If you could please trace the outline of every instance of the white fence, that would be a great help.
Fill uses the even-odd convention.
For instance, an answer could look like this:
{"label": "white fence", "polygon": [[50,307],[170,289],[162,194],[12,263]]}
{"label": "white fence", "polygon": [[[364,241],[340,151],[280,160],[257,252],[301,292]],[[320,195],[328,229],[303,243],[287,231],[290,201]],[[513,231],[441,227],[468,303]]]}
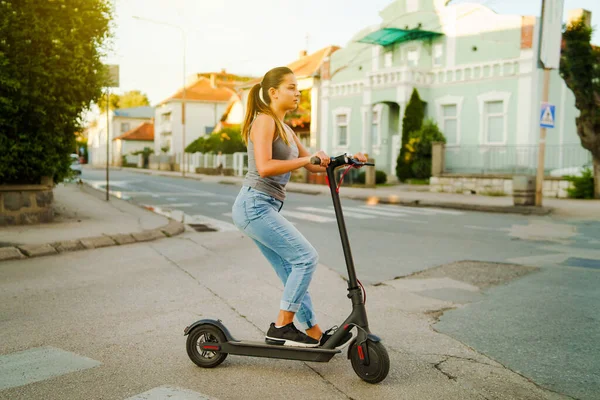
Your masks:
{"label": "white fence", "polygon": [[[246,152],[240,152],[232,154],[223,154],[221,155],[209,153],[205,154],[199,153],[186,154],[185,165],[186,172],[196,172],[196,168],[218,168],[220,164],[223,170],[228,169],[233,169],[235,175],[240,176],[244,176],[247,170],[248,158]],[[181,170],[184,168],[182,153],[175,153],[175,164],[179,164]]]}

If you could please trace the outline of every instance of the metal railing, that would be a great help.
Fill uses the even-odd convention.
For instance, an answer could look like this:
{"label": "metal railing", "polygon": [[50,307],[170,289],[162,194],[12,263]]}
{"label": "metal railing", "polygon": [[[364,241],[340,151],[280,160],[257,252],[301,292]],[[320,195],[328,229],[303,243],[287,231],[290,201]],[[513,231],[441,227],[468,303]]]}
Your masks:
{"label": "metal railing", "polygon": [[[474,145],[472,146],[449,146],[445,147],[444,164],[444,172],[462,174],[482,174],[486,175],[495,174],[520,174],[535,175],[537,171],[539,145],[515,145],[509,146],[487,145]],[[579,144],[565,144],[561,145],[547,145],[545,150],[544,175],[556,174],[558,170],[575,167],[582,167],[592,161],[591,153]]]}

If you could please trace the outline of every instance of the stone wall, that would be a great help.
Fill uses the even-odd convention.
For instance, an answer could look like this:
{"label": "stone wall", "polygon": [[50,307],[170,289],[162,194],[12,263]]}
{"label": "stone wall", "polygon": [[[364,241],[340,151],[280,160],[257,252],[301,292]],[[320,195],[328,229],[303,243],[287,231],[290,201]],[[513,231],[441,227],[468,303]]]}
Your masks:
{"label": "stone wall", "polygon": [[[512,176],[504,175],[465,175],[445,174],[437,177],[431,177],[430,182],[430,191],[435,192],[473,194],[494,195],[505,195],[509,196],[513,194]],[[545,177],[543,191],[543,197],[564,198],[568,197],[566,189],[572,187],[572,183],[560,178]]]}
{"label": "stone wall", "polygon": [[45,180],[43,185],[0,185],[0,226],[7,225],[20,225],[33,224],[52,221],[54,217],[53,204],[53,188],[52,184]]}

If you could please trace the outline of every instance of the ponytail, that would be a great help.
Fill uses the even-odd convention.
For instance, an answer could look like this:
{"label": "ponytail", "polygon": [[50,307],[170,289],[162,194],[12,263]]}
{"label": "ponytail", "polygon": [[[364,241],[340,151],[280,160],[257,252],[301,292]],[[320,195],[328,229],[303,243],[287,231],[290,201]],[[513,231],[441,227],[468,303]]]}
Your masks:
{"label": "ponytail", "polygon": [[290,145],[286,131],[284,129],[283,124],[274,113],[269,105],[271,103],[267,90],[272,87],[278,88],[286,74],[293,72],[286,67],[280,67],[271,70],[266,74],[262,82],[254,85],[251,89],[248,98],[247,107],[241,133],[243,140],[247,147],[250,137],[250,131],[252,123],[258,114],[265,114],[271,116],[275,122],[276,126],[275,132],[277,137],[284,141],[288,146]]}

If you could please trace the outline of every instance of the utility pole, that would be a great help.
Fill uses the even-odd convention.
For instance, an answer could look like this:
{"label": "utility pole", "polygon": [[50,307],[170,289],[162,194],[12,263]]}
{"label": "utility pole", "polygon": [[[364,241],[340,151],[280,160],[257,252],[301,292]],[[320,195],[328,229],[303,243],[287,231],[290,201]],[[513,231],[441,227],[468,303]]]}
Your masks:
{"label": "utility pole", "polygon": [[535,206],[542,206],[544,176],[546,133],[546,128],[553,128],[555,123],[555,109],[553,105],[548,104],[549,98],[550,75],[551,69],[558,69],[560,65],[560,56],[562,37],[562,20],[564,4],[564,0],[542,0],[542,23],[541,27],[539,59],[544,71],[544,76],[542,94],[542,100],[540,116],[540,132],[536,181],[536,187]]}

